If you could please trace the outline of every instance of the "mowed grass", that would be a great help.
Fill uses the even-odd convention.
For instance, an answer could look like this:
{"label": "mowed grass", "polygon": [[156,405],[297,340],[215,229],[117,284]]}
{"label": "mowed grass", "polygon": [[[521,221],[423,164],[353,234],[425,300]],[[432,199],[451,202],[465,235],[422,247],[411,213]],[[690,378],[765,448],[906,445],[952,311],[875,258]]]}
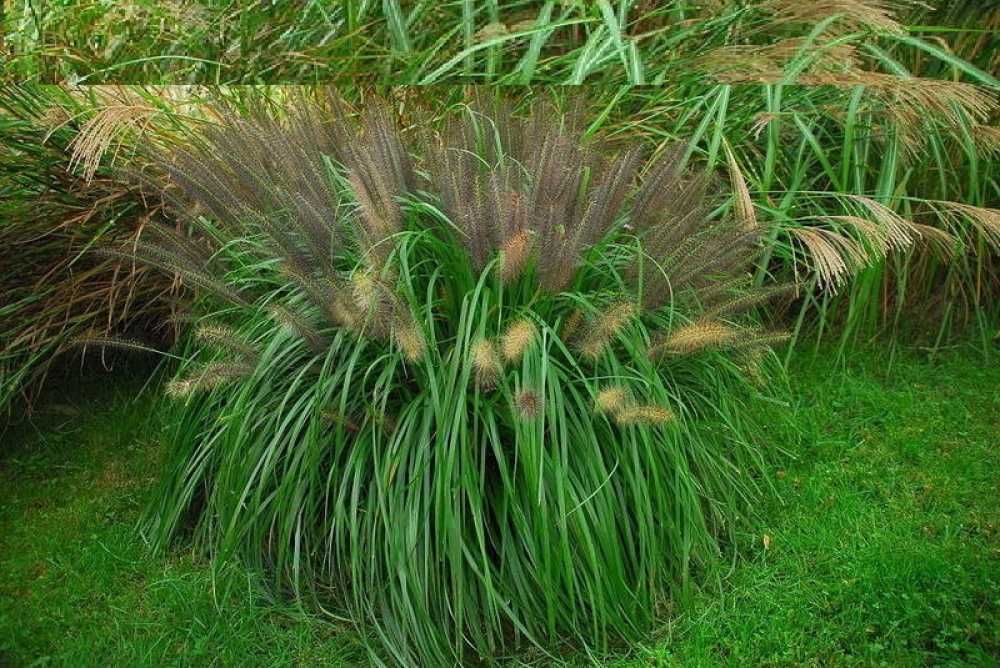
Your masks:
{"label": "mowed grass", "polygon": [[[804,434],[799,443],[775,442],[796,456],[783,460],[774,482],[780,497],[764,505],[731,574],[718,586],[710,583],[674,612],[651,642],[610,665],[997,665],[1000,647],[1000,367],[964,347],[936,354],[857,352],[846,365],[835,365],[832,354],[798,355],[791,368],[797,422]],[[139,384],[108,391],[102,381],[71,388],[69,397],[52,394],[30,424],[7,430],[0,468],[0,665],[310,665],[364,665],[367,658],[354,631],[266,600],[245,574],[233,570],[214,580],[206,563],[180,548],[168,557],[152,557],[133,527],[154,478],[161,452],[152,423],[158,399],[153,391],[139,395]]]}

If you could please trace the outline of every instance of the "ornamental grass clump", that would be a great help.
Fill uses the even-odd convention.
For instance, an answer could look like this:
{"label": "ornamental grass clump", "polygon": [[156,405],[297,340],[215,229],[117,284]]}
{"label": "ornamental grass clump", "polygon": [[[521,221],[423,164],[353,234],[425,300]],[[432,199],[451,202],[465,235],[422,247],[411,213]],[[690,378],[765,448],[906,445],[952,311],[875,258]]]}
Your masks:
{"label": "ornamental grass clump", "polygon": [[661,603],[696,570],[710,566],[747,508],[764,455],[751,407],[770,379],[762,349],[780,337],[753,326],[744,313],[780,291],[753,288],[748,275],[763,233],[752,212],[711,195],[709,178],[682,173],[675,153],[644,160],[636,149],[616,153],[584,139],[569,119],[535,109],[525,120],[488,103],[465,107],[442,132],[404,143],[385,109],[374,107],[357,120],[335,99],[316,104],[300,100],[284,118],[226,116],[198,144],[158,160],[170,180],[166,195],[186,217],[179,229],[161,229],[121,255],[173,272],[198,292],[196,321],[178,377],[168,386],[176,406],[170,428],[171,450],[146,527],[158,547],[185,530],[218,561],[236,558],[273,577],[279,589],[347,616],[367,635],[379,660],[404,666],[489,662],[530,645],[550,653],[567,643],[602,651],[646,633]]}

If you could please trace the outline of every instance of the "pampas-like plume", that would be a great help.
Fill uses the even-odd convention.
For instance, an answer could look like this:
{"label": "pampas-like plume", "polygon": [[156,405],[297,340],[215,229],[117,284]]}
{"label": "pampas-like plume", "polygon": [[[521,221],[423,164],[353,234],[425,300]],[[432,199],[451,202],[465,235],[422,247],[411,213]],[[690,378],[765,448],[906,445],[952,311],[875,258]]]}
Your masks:
{"label": "pampas-like plume", "polygon": [[957,214],[970,222],[995,251],[1000,251],[1000,210],[975,206],[959,202],[936,202],[935,206],[943,216],[950,218]]}
{"label": "pampas-like plume", "polygon": [[606,347],[636,315],[637,311],[635,304],[625,301],[620,301],[610,306],[597,320],[590,324],[577,346],[582,355],[594,360]]}
{"label": "pampas-like plume", "polygon": [[816,73],[854,68],[858,63],[855,45],[824,42],[810,44],[801,38],[787,38],[764,45],[728,45],[711,49],[695,60],[695,66],[711,74],[720,81],[758,76],[766,76],[785,69],[792,61],[806,54],[810,61],[805,72]]}
{"label": "pampas-like plume", "polygon": [[732,188],[734,195],[734,206],[737,223],[747,230],[752,230],[757,228],[756,216],[752,200],[747,186],[734,154],[727,143],[725,147]]}
{"label": "pampas-like plume", "polygon": [[[808,86],[828,86],[848,91],[863,86],[868,95],[877,103],[876,108],[900,130],[903,147],[910,156],[918,156],[918,149],[923,146],[926,134],[920,131],[928,124],[938,121],[952,128],[987,122],[999,107],[991,91],[973,84],[948,80],[893,75],[854,68],[841,71],[806,72],[793,79],[798,84]],[[789,74],[780,66],[767,71],[745,72],[731,70],[715,76],[726,83],[752,83],[773,84],[786,80]]]}
{"label": "pampas-like plume", "polygon": [[254,369],[253,365],[240,362],[212,362],[183,379],[174,380],[168,383],[166,389],[167,394],[173,398],[185,398],[195,392],[211,390],[229,382],[247,377],[253,373]]}
{"label": "pampas-like plume", "polygon": [[417,323],[410,317],[399,322],[395,323],[392,329],[392,335],[394,340],[408,361],[412,363],[417,361],[423,357],[426,351],[426,341],[423,333]]}
{"label": "pampas-like plume", "polygon": [[195,331],[195,337],[200,341],[236,354],[246,361],[254,361],[259,357],[258,353],[254,348],[243,341],[235,330],[223,325],[211,324],[199,326]]}
{"label": "pampas-like plume", "polygon": [[892,248],[892,242],[885,228],[874,222],[854,215],[843,215],[841,216],[823,216],[818,219],[836,225],[849,225],[858,233],[867,253],[870,258],[878,259],[886,257]]}
{"label": "pampas-like plume", "polygon": [[884,236],[884,241],[889,249],[905,250],[912,244],[913,238],[911,234],[912,228],[912,223],[877,201],[861,195],[846,195],[848,199],[861,205],[881,228],[881,232]]}
{"label": "pampas-like plume", "polygon": [[595,398],[595,407],[600,412],[614,415],[630,406],[632,401],[628,390],[621,386],[610,386],[599,391]]}
{"label": "pampas-like plume", "polygon": [[70,158],[70,170],[82,165],[84,178],[89,182],[93,179],[102,159],[116,139],[120,141],[124,134],[130,129],[137,129],[141,131],[148,126],[151,116],[157,112],[156,108],[143,104],[110,104],[99,109],[95,115],[85,122],[69,146],[72,150]]}
{"label": "pampas-like plume", "polygon": [[826,229],[815,227],[794,227],[788,232],[804,246],[811,261],[811,269],[816,275],[818,283],[822,288],[835,290],[840,288],[846,281],[849,276],[868,264],[869,259],[863,248],[853,239]]}
{"label": "pampas-like plume", "polygon": [[501,250],[501,278],[504,283],[509,283],[521,275],[525,268],[532,251],[532,236],[530,230],[522,229],[511,236],[505,241]]}
{"label": "pampas-like plume", "polygon": [[775,24],[790,23],[804,23],[812,25],[834,16],[839,16],[838,24],[842,31],[851,32],[866,29],[892,33],[900,33],[904,30],[893,14],[893,3],[882,0],[767,0],[757,5],[761,8],[773,14],[772,20]]}
{"label": "pampas-like plume", "polygon": [[643,405],[631,406],[619,411],[614,414],[615,421],[619,424],[624,426],[641,424],[653,426],[662,424],[670,421],[674,419],[674,413],[666,408],[660,406],[649,404]]}
{"label": "pampas-like plume", "polygon": [[682,326],[672,331],[650,349],[650,354],[655,357],[666,354],[672,354],[679,355],[692,354],[705,350],[726,347],[739,340],[742,331],[730,325],[718,321],[708,320],[700,320]]}
{"label": "pampas-like plume", "polygon": [[491,341],[485,338],[481,338],[473,344],[471,353],[473,366],[475,370],[475,379],[478,386],[483,389],[491,389],[495,387],[502,372],[502,363],[495,346]]}
{"label": "pampas-like plume", "polygon": [[976,124],[971,129],[971,133],[976,146],[985,153],[994,156],[1000,155],[1000,127],[980,124]]}
{"label": "pampas-like plume", "polygon": [[529,319],[518,319],[507,328],[501,340],[501,349],[504,360],[510,364],[519,362],[524,353],[536,340],[537,330],[535,326]]}
{"label": "pampas-like plume", "polygon": [[923,246],[929,249],[943,259],[948,260],[953,258],[957,255],[960,244],[960,240],[955,236],[944,230],[928,225],[915,223],[911,223],[913,230],[919,237]]}
{"label": "pampas-like plume", "polygon": [[916,77],[904,77],[888,74],[857,70],[852,72],[805,75],[798,78],[798,83],[806,85],[829,86],[846,89],[862,86],[879,102],[883,113],[899,128],[903,147],[911,157],[919,157],[919,150],[924,144],[927,133],[920,131],[929,123],[940,122],[951,128],[962,128],[969,122],[985,122],[998,110],[997,101],[991,92],[975,85],[962,82]]}

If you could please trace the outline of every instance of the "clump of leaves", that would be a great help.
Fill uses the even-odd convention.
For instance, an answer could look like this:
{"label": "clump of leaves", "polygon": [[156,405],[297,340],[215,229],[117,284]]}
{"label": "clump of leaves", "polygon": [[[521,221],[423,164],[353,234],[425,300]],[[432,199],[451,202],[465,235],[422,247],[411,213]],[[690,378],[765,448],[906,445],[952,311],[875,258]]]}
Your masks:
{"label": "clump of leaves", "polygon": [[487,102],[469,106],[440,134],[406,146],[385,111],[375,106],[356,121],[336,99],[318,107],[301,99],[285,119],[225,115],[199,144],[160,159],[177,202],[188,202],[190,233],[165,230],[133,251],[135,258],[174,273],[202,293],[200,323],[170,394],[177,399],[170,458],[146,527],[160,547],[193,519],[196,539],[219,559],[240,557],[301,597],[339,605],[361,626],[372,630],[380,658],[406,666],[494,659],[527,644],[550,650],[568,640],[599,651],[647,631],[658,600],[715,557],[746,509],[763,456],[750,408],[760,378],[775,380],[760,354],[781,335],[754,328],[743,314],[781,291],[751,288],[749,275],[763,231],[738,191],[734,217],[719,216],[707,177],[682,174],[674,153],[645,161],[636,149],[615,153],[585,140],[570,119],[536,109],[525,120]]}

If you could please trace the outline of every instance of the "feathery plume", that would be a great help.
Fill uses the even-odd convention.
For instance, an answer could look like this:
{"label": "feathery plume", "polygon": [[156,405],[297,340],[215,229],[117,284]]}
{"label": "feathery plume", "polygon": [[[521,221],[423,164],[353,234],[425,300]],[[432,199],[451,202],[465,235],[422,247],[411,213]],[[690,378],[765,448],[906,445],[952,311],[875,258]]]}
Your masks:
{"label": "feathery plume", "polygon": [[510,364],[516,363],[520,360],[524,353],[535,341],[537,334],[536,326],[529,320],[523,318],[514,322],[507,328],[501,340],[501,349],[504,360]]}
{"label": "feathery plume", "polygon": [[846,195],[848,199],[858,204],[869,213],[875,222],[880,225],[887,247],[891,249],[904,250],[912,244],[913,240],[911,233],[912,223],[876,200],[860,195]]}
{"label": "feathery plume", "polygon": [[482,389],[491,389],[495,387],[502,372],[502,363],[495,346],[491,341],[485,338],[481,338],[472,345],[472,361],[475,371],[476,384]]}
{"label": "feathery plume", "polygon": [[507,239],[501,250],[501,278],[504,283],[509,283],[521,275],[531,254],[532,246],[532,237],[529,230],[521,229]]}
{"label": "feathery plume", "polygon": [[[737,80],[760,76],[768,76],[785,69],[796,59],[806,57],[810,60],[804,72],[817,73],[855,68],[859,63],[854,45],[824,41],[808,43],[802,38],[786,38],[763,45],[727,45],[711,49],[694,60],[694,66],[712,75],[719,81]],[[761,114],[752,131],[760,132],[759,124],[772,120],[774,116],[769,114]]]}
{"label": "feathery plume", "polygon": [[227,326],[215,324],[200,325],[195,331],[195,337],[200,341],[236,354],[247,360],[257,360],[258,354],[254,348],[243,341],[236,331]]}
{"label": "feathery plume", "polygon": [[892,249],[891,241],[886,230],[879,224],[861,217],[852,215],[836,215],[834,216],[820,216],[819,220],[832,224],[837,227],[850,226],[858,235],[866,253],[871,258],[880,259],[886,257]]}
{"label": "feathery plume", "polygon": [[958,238],[946,231],[929,225],[915,223],[911,223],[913,230],[918,236],[923,246],[929,249],[943,259],[952,259],[957,255],[960,242]]}
{"label": "feathery plume", "polygon": [[937,209],[947,215],[957,214],[970,222],[995,251],[1000,251],[1000,210],[981,207],[959,202],[936,202]]}
{"label": "feathery plume", "polygon": [[846,282],[847,277],[868,264],[868,256],[860,245],[851,238],[826,229],[815,227],[795,227],[788,232],[806,248],[812,264],[811,269],[816,274],[819,285],[823,288],[837,290]]}
{"label": "feathery plume", "polygon": [[758,225],[753,204],[749,191],[733,152],[727,144],[725,148],[734,198],[734,207],[738,224],[747,230],[755,229]]}
{"label": "feathery plume", "polygon": [[413,318],[406,318],[402,321],[395,324],[392,330],[392,334],[393,338],[407,360],[412,363],[417,361],[423,357],[426,351],[426,341],[422,331]]}
{"label": "feathery plume", "polygon": [[971,133],[976,146],[986,154],[997,156],[1000,155],[1000,127],[990,125],[976,124],[971,129]]}
{"label": "feathery plume", "polygon": [[623,386],[610,386],[599,391],[595,398],[595,407],[600,412],[614,415],[627,408],[631,403],[631,398],[629,393]]}
{"label": "feathery plume", "polygon": [[153,107],[141,104],[112,104],[103,107],[93,116],[85,122],[68,147],[72,149],[69,165],[71,170],[78,166],[83,166],[83,175],[87,182],[91,182],[100,164],[102,159],[116,139],[120,140],[128,130],[137,128],[141,130],[148,126],[149,118],[158,111]]}
{"label": "feathery plume", "polygon": [[226,383],[245,378],[252,374],[255,366],[240,362],[213,362],[206,365],[186,378],[173,380],[168,383],[166,389],[168,396],[175,398],[184,398],[195,392],[211,390],[217,388]]}
{"label": "feathery plume", "polygon": [[614,418],[617,423],[624,426],[641,424],[653,426],[662,424],[670,421],[674,419],[674,413],[666,408],[655,405],[647,404],[627,407],[615,413]]}
{"label": "feathery plume", "polygon": [[690,323],[682,326],[672,331],[665,337],[650,349],[650,354],[654,356],[665,354],[692,354],[708,349],[728,346],[738,340],[740,333],[739,329],[718,321],[703,320]]}
{"label": "feathery plume", "polygon": [[790,23],[804,23],[813,25],[831,17],[838,16],[841,30],[851,32],[867,29],[891,33],[901,33],[903,28],[894,16],[892,3],[884,0],[766,0],[758,6],[773,15],[772,21],[777,24]]}
{"label": "feathery plume", "polygon": [[592,359],[596,358],[636,314],[637,310],[636,305],[630,302],[622,301],[614,304],[591,325],[582,338],[578,346],[579,351],[586,357]]}

